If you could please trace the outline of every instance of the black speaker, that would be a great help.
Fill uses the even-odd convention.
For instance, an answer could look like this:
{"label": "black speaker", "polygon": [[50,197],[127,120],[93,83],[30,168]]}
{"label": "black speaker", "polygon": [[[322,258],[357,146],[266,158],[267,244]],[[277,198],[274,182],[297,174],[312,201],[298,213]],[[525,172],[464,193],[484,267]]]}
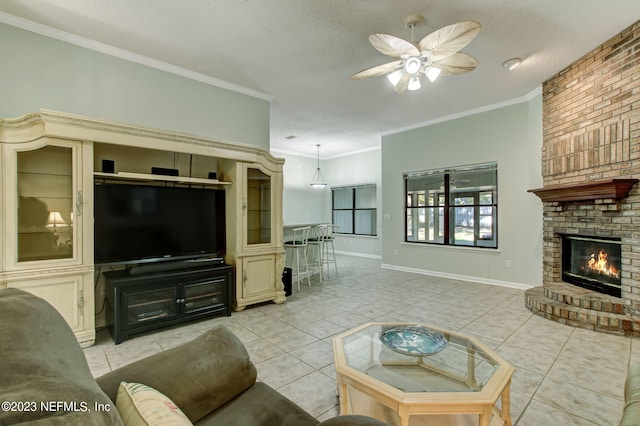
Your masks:
{"label": "black speaker", "polygon": [[160,175],[175,176],[179,176],[179,170],[177,169],[168,168],[156,167],[152,167],[152,174]]}
{"label": "black speaker", "polygon": [[209,172],[208,175],[208,179],[212,179],[213,180],[217,179],[217,173],[215,172]]}
{"label": "black speaker", "polygon": [[115,162],[116,161],[112,160],[103,159],[102,162],[102,172],[107,173],[115,173]]}
{"label": "black speaker", "polygon": [[283,271],[282,280],[282,281],[284,285],[285,296],[290,296],[292,293],[292,269],[287,267],[285,267]]}

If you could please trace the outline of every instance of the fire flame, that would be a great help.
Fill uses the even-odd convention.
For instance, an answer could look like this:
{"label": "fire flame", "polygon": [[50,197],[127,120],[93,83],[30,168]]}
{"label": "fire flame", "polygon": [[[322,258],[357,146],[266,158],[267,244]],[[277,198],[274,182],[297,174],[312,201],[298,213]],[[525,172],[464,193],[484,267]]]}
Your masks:
{"label": "fire flame", "polygon": [[600,250],[597,255],[594,252],[591,256],[587,264],[588,269],[596,272],[602,274],[617,278],[620,278],[620,270],[619,270],[613,266],[609,266],[607,260],[608,255],[606,251]]}

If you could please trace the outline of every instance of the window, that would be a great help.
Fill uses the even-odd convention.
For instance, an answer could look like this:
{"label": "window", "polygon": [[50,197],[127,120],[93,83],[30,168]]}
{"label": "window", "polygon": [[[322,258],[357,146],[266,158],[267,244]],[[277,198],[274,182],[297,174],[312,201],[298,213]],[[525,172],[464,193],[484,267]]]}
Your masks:
{"label": "window", "polygon": [[410,242],[497,248],[497,163],[491,163],[419,172],[405,173],[406,213],[405,241]]}
{"label": "window", "polygon": [[344,234],[366,235],[373,236],[377,235],[376,221],[377,213],[377,205],[376,184],[368,184],[366,185],[350,186],[346,187],[332,188],[332,198],[333,224],[338,226],[337,233]]}

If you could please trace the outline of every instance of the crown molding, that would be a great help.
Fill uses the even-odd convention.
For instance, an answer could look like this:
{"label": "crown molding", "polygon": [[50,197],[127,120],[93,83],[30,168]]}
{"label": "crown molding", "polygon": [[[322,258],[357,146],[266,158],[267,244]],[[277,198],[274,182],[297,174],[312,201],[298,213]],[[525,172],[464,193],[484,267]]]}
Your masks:
{"label": "crown molding", "polygon": [[[360,154],[375,151],[380,151],[382,146],[376,146],[368,148],[346,152],[346,153],[329,156],[320,156],[320,160],[323,161],[328,160]],[[270,151],[272,153],[284,155],[289,155],[306,158],[317,159],[317,154],[313,155],[287,150],[280,149],[276,148],[271,148]]]}
{"label": "crown molding", "polygon": [[497,109],[530,101],[534,98],[542,93],[542,87],[538,86],[537,88],[525,95],[520,97],[497,103],[446,116],[400,128],[387,131],[380,134],[382,136],[387,136],[436,124],[462,118]]}

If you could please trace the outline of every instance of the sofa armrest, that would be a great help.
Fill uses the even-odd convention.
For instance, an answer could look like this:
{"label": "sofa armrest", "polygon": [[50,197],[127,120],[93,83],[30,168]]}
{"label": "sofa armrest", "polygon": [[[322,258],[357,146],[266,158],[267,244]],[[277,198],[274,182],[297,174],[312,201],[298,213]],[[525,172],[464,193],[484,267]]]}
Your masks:
{"label": "sofa armrest", "polygon": [[[2,327],[0,334],[0,400],[17,402],[25,405],[15,410],[0,410],[0,425],[26,424],[61,425],[79,424],[89,426],[122,425],[121,420],[110,400],[95,382],[87,363],[85,356],[68,324],[56,309],[43,299],[17,288],[0,289],[0,323]],[[109,411],[93,409],[97,404],[114,409]],[[57,402],[65,405],[58,407]]]}
{"label": "sofa armrest", "polygon": [[620,426],[634,426],[640,424],[640,363],[635,363],[630,366],[625,383],[625,406],[622,418],[620,422]]}
{"label": "sofa armrest", "polygon": [[183,411],[192,422],[196,422],[252,386],[256,380],[257,373],[244,346],[236,336],[224,326],[218,326],[191,341],[177,347],[158,353],[115,370],[97,379],[98,384],[111,399],[115,402],[119,385],[122,381],[146,384],[167,396]]}

